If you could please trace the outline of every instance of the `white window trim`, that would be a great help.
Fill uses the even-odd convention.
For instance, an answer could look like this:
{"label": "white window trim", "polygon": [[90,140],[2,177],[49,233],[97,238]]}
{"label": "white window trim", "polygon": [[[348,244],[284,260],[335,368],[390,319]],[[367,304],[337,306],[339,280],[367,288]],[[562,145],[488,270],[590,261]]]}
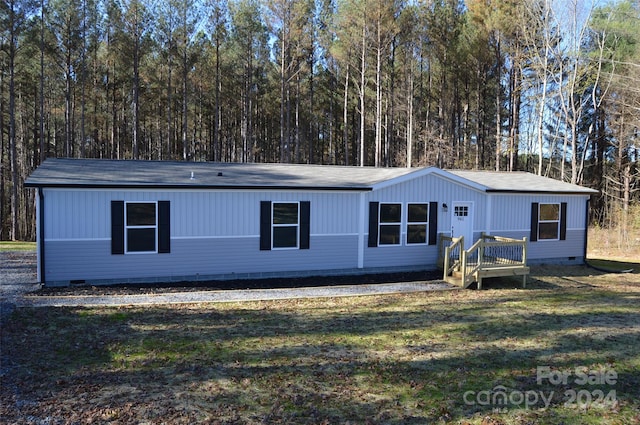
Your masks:
{"label": "white window trim", "polygon": [[[300,201],[272,201],[271,204],[271,250],[295,250],[299,249],[300,245]],[[295,225],[296,229],[296,247],[278,247],[274,246],[275,240],[274,228],[278,227],[293,227],[294,224],[278,224],[274,223],[275,213],[274,215],[275,205],[278,204],[297,204],[297,222]]]}
{"label": "white window trim", "polygon": [[[404,216],[403,218],[404,202],[379,202],[378,207],[378,247],[393,247],[404,246],[404,238],[406,238],[403,233],[404,225],[403,227]],[[399,225],[400,228],[399,241],[397,244],[387,244],[381,243],[381,227],[387,225],[385,226],[395,225]],[[381,216],[381,210],[383,205],[400,205],[401,210],[400,213],[400,221],[391,223],[392,222],[382,223]]]}
{"label": "white window trim", "polygon": [[[137,255],[144,254],[158,254],[158,201],[125,201],[124,218],[124,224],[125,228],[124,235],[124,242],[125,254]],[[133,226],[128,226],[127,220],[128,204],[155,204],[155,225]],[[155,251],[128,251],[128,229],[149,229],[151,228],[155,229],[155,239],[154,243]]]}
{"label": "white window trim", "polygon": [[[547,202],[543,203],[538,203],[538,223],[537,230],[538,234],[537,237],[537,241],[542,242],[548,241],[551,242],[558,241],[560,240],[561,208],[561,203],[551,202]],[[557,205],[558,209],[558,216],[557,220],[541,220],[541,210],[543,205]],[[541,229],[541,223],[556,223],[557,227],[556,238],[542,238],[540,233]]]}
{"label": "white window trim", "polygon": [[[430,202],[407,202],[405,210],[406,210],[405,218],[406,222],[404,227],[405,231],[404,239],[405,245],[410,246],[419,246],[428,245],[429,241],[429,230],[430,216],[429,218],[430,210]],[[426,205],[427,211],[427,221],[423,222],[409,222],[409,206],[414,204],[422,205]],[[408,242],[408,227],[411,225],[426,225],[425,241],[417,243],[416,242],[412,243]]]}

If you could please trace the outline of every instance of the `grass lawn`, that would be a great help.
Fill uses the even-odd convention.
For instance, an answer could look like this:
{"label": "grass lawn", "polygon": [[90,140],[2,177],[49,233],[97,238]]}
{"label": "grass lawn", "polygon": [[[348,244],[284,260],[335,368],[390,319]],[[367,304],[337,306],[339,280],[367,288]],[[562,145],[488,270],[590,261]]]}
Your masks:
{"label": "grass lawn", "polygon": [[610,274],[579,266],[561,268],[534,267],[527,289],[519,289],[520,279],[487,280],[487,291],[460,290],[400,295],[223,304],[196,304],[150,307],[17,309],[3,328],[2,354],[9,367],[4,369],[0,423],[39,423],[37,419],[48,418],[46,423],[263,423],[335,424],[340,423],[397,424],[453,423],[474,424],[601,424],[640,424],[640,273]]}
{"label": "grass lawn", "polygon": [[0,251],[34,251],[36,248],[36,242],[12,241],[0,241]]}

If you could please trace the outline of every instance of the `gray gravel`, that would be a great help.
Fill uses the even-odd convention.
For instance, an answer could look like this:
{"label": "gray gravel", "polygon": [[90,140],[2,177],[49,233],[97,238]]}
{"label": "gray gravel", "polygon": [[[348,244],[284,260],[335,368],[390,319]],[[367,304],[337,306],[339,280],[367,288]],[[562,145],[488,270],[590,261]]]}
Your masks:
{"label": "gray gravel", "polygon": [[304,298],[335,297],[418,292],[453,289],[454,287],[443,282],[406,282],[334,286],[291,288],[206,291],[173,292],[169,293],[108,295],[72,295],[32,296],[28,294],[40,288],[36,276],[36,260],[34,252],[0,252],[0,303],[2,317],[6,317],[15,307],[28,306],[38,307],[59,306],[103,306],[214,302],[231,302],[273,300]]}
{"label": "gray gravel", "polygon": [[36,254],[32,251],[0,251],[0,324],[4,321],[22,299],[25,294],[41,288],[37,281],[36,268]]}
{"label": "gray gravel", "polygon": [[260,289],[218,291],[197,291],[157,294],[125,295],[69,296],[40,296],[24,297],[18,300],[17,305],[22,306],[99,306],[132,305],[182,303],[217,302],[230,302],[276,300],[299,298],[337,297],[414,292],[451,289],[451,285],[444,283],[402,282],[398,283],[315,287],[295,288]]}

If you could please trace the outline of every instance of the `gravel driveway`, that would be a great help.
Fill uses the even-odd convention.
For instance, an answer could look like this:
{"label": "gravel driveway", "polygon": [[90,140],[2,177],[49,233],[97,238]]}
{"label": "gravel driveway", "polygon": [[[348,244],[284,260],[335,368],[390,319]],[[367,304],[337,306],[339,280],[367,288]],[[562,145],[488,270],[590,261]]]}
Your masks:
{"label": "gravel driveway", "polygon": [[36,267],[36,256],[35,252],[29,251],[0,251],[0,324],[9,315],[17,303],[26,293],[35,291],[41,287],[37,282]]}
{"label": "gravel driveway", "polygon": [[[159,288],[150,286],[148,292],[137,294],[106,287],[71,288],[60,291],[39,290],[40,286],[36,280],[36,257],[34,252],[0,252],[0,321],[4,318],[17,306],[45,307],[50,306],[101,306],[212,302],[229,302],[271,300],[298,298],[333,297],[415,292],[452,289],[452,286],[441,281],[433,280],[433,274],[412,274],[410,281],[398,280],[379,283],[341,284],[336,285],[275,288],[254,287],[250,289],[216,290],[196,290],[192,288],[182,291],[178,288]],[[357,276],[342,281],[358,281]]]}

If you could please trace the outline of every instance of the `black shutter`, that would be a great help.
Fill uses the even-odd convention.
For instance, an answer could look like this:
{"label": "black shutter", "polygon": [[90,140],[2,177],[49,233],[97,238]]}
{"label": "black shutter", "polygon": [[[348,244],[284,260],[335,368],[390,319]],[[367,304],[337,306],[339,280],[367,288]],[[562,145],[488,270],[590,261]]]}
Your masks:
{"label": "black shutter", "polygon": [[378,243],[378,220],[379,202],[369,202],[369,222],[368,245],[370,247],[377,247]]}
{"label": "black shutter", "polygon": [[170,201],[158,201],[158,253],[170,253]]}
{"label": "black shutter", "polygon": [[310,201],[301,201],[300,204],[300,249],[309,249],[310,245]]}
{"label": "black shutter", "polygon": [[119,255],[124,254],[124,237],[125,227],[124,218],[125,220],[124,211],[124,201],[111,201],[111,251],[112,255]]}
{"label": "black shutter", "polygon": [[533,242],[538,240],[538,222],[539,204],[535,202],[531,204],[531,224],[530,237],[530,241]]}
{"label": "black shutter", "polygon": [[566,236],[567,226],[566,222],[567,220],[567,204],[568,203],[565,202],[561,203],[560,218],[560,240],[566,240]]}
{"label": "black shutter", "polygon": [[270,201],[260,201],[260,250],[270,250],[271,248],[271,203]]}
{"label": "black shutter", "polygon": [[429,245],[435,245],[437,244],[438,208],[438,202],[430,202],[429,205],[428,225],[429,229],[428,242]]}

